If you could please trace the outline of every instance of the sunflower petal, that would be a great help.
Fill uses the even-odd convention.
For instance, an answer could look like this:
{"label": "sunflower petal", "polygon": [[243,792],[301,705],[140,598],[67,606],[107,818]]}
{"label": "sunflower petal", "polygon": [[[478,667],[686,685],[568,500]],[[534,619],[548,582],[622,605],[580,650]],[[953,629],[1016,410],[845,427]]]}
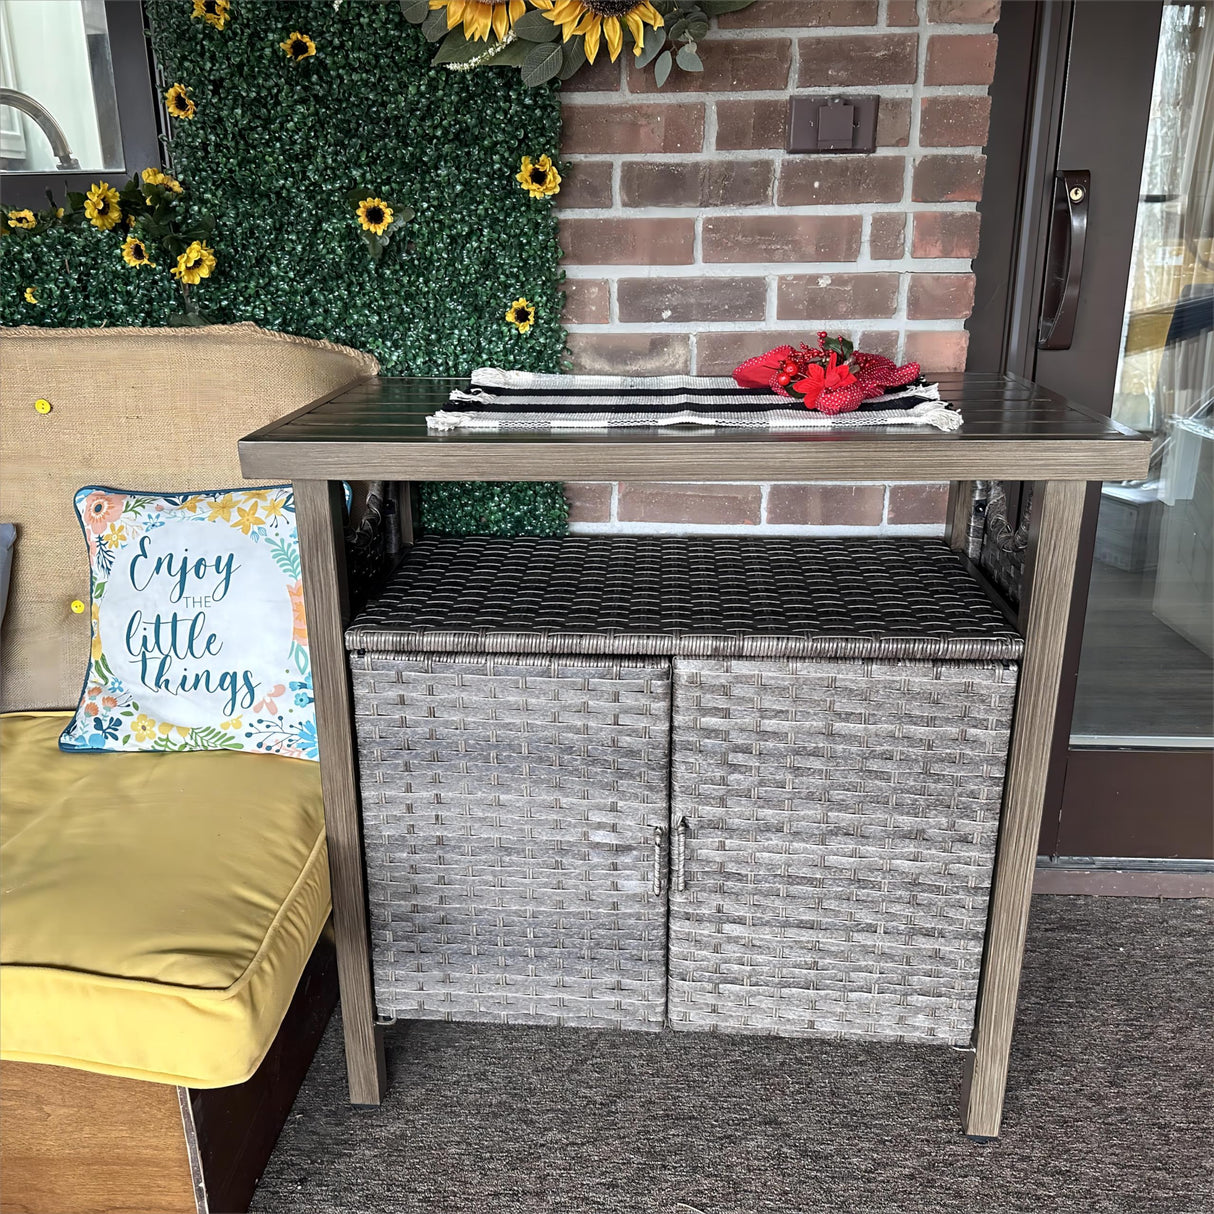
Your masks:
{"label": "sunflower petal", "polygon": [[463,19],[464,0],[448,0],[446,12],[447,20],[447,27],[449,30],[453,28]]}
{"label": "sunflower petal", "polygon": [[518,20],[522,16],[526,10],[525,0],[510,0],[509,7],[509,19],[511,23]]}
{"label": "sunflower petal", "polygon": [[492,11],[491,20],[493,30],[499,40],[504,39],[509,27],[510,18],[508,9],[506,5],[500,4],[493,7]]}
{"label": "sunflower petal", "polygon": [[603,30],[612,62],[616,62],[622,48],[623,34],[618,18],[614,17],[608,17],[603,20]]}
{"label": "sunflower petal", "polygon": [[601,22],[596,21],[585,30],[585,48],[587,60],[590,64],[594,63],[598,51],[601,34]]}
{"label": "sunflower petal", "polygon": [[634,55],[639,57],[643,50],[645,24],[635,11],[625,15],[624,20],[633,36],[634,44]]}

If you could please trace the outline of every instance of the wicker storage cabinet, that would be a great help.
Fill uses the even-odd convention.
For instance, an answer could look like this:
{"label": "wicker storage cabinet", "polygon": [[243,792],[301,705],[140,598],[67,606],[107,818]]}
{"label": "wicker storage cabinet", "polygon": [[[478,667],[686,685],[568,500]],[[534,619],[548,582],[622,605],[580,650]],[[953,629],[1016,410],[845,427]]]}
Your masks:
{"label": "wicker storage cabinet", "polygon": [[563,539],[424,539],[347,633],[354,685],[376,998],[380,1015],[567,1024],[836,1034],[960,1043],[970,1038],[1020,641],[945,545],[934,541],[574,537]]}

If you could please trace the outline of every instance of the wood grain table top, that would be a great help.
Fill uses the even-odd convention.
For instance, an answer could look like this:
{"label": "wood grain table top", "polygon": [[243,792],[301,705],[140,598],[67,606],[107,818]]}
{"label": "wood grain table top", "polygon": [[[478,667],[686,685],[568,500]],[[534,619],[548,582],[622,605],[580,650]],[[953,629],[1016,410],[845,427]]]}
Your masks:
{"label": "wood grain table top", "polygon": [[342,479],[521,481],[554,480],[761,481],[912,480],[1130,480],[1147,475],[1150,439],[1019,377],[977,373],[939,376],[941,397],[959,407],[965,422],[955,433],[905,426],[833,431],[782,433],[690,427],[543,433],[426,432],[426,416],[446,406],[451,390],[468,385],[465,378],[369,378],[251,433],[238,442],[243,475],[287,480]]}

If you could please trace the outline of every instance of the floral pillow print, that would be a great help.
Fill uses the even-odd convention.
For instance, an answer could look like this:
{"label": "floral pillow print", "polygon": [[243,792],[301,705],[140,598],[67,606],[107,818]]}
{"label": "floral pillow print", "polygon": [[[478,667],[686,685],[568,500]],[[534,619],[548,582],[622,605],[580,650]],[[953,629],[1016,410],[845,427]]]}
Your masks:
{"label": "floral pillow print", "polygon": [[91,568],[92,651],[81,699],[71,724],[61,733],[60,748],[71,751],[160,751],[241,750],[314,760],[318,757],[311,671],[303,606],[299,547],[291,486],[277,486],[177,495],[148,494],[94,486],[78,490],[74,500],[87,542]]}

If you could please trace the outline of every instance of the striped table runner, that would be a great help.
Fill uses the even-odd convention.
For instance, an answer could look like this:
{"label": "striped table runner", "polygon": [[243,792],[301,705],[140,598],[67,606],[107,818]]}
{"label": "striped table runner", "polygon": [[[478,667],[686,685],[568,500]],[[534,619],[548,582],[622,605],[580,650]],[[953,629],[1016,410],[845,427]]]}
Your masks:
{"label": "striped table runner", "polygon": [[452,431],[557,431],[686,425],[772,431],[813,431],[896,425],[930,426],[945,432],[961,427],[962,415],[941,399],[936,385],[922,380],[864,403],[856,411],[830,416],[806,409],[795,400],[766,391],[739,388],[732,378],[679,376],[641,377],[546,374],[483,368],[474,371],[469,390],[451,392],[450,407],[427,417],[427,429],[434,434]]}

